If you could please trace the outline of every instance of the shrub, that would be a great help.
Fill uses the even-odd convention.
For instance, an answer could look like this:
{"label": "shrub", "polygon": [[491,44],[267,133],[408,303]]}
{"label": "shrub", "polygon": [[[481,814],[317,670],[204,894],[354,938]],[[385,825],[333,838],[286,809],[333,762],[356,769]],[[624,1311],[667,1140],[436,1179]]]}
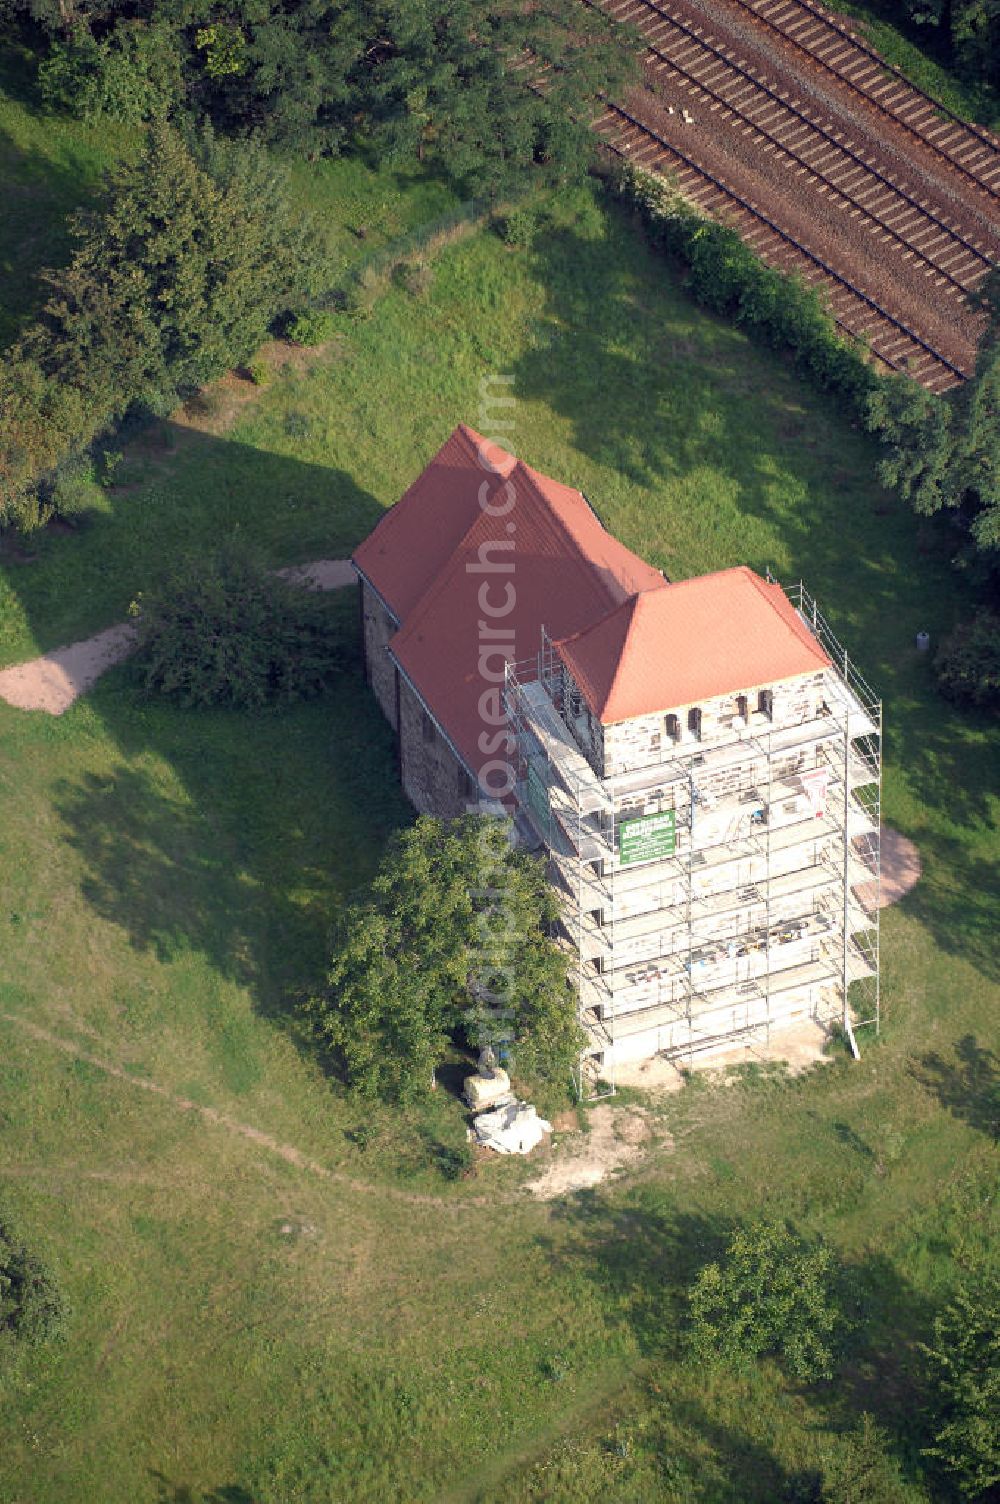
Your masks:
{"label": "shrub", "polygon": [[831,1291],[831,1253],[823,1246],[809,1247],[783,1225],[759,1222],[737,1232],[728,1246],[723,1263],[711,1262],[701,1270],[689,1294],[691,1322],[690,1343],[692,1354],[702,1362],[720,1360],[741,1367],[764,1355],[775,1355],[796,1379],[808,1381],[831,1376],[833,1359],[828,1342],[838,1322]]}
{"label": "shrub", "polygon": [[307,347],[319,346],[332,338],[336,329],[336,321],[333,313],[327,310],[317,309],[303,311],[293,316],[287,325],[286,334],[287,338],[294,343]]}
{"label": "shrub", "polygon": [[1000,1429],[996,1423],[1000,1410],[1000,1287],[995,1280],[980,1280],[975,1289],[960,1286],[951,1303],[935,1319],[933,1341],[923,1349],[935,1400],[934,1444],[924,1450],[954,1478],[963,1497],[975,1500],[1000,1480]]}
{"label": "shrub", "polygon": [[395,270],[394,279],[409,295],[416,297],[423,297],[428,293],[433,281],[433,269],[429,262],[422,260],[400,262]]}
{"label": "shrub", "polygon": [[958,625],[942,645],[935,658],[935,670],[942,693],[955,702],[992,710],[1000,709],[1000,616],[985,608],[972,615],[971,619]]}
{"label": "shrub", "polygon": [[258,387],[263,387],[269,384],[273,373],[270,364],[263,359],[255,359],[248,364],[247,371],[250,380]]}
{"label": "shrub", "polygon": [[135,668],[146,691],[169,696],[188,706],[218,705],[245,708],[304,699],[321,693],[344,664],[346,653],[328,601],[270,575],[242,552],[230,546],[211,559],[184,563],[160,590],[144,596],[139,614],[139,646]]}
{"label": "shrub", "polygon": [[105,496],[97,480],[93,463],[84,457],[66,463],[56,472],[49,501],[52,513],[65,520],[75,520],[89,513],[105,509]]}
{"label": "shrub", "polygon": [[511,248],[522,249],[530,245],[536,229],[535,219],[529,212],[521,210],[496,217],[493,222],[495,231],[504,244]]}
{"label": "shrub", "polygon": [[68,1314],[66,1301],[52,1274],[41,1260],[25,1247],[6,1221],[0,1221],[0,1331],[5,1331],[19,1341],[33,1346],[51,1339],[60,1333]]}
{"label": "shrub", "polygon": [[166,115],[183,94],[182,66],[173,30],[167,25],[120,20],[112,34],[99,43],[84,26],[75,29],[71,40],[54,43],[39,69],[39,86],[47,108],[87,119],[105,117],[135,123]]}
{"label": "shrub", "polygon": [[909,1495],[901,1479],[898,1467],[892,1457],[889,1435],[876,1424],[870,1414],[863,1412],[858,1422],[850,1431],[825,1443],[820,1451],[822,1477],[817,1496],[817,1504],[904,1504]]}

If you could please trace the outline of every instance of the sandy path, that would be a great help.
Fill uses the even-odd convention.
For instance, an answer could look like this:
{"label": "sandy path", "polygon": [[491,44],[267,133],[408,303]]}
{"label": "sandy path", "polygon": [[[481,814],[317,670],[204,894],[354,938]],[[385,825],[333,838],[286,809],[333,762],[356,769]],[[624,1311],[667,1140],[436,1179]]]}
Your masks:
{"label": "sandy path", "polygon": [[372,1182],[361,1181],[345,1173],[331,1169],[307,1155],[295,1146],[282,1141],[263,1130],[235,1119],[213,1107],[203,1105],[176,1093],[148,1078],[135,1075],[113,1062],[82,1049],[74,1042],[60,1037],[18,1015],[2,1012],[0,1018],[22,1034],[77,1059],[130,1086],[153,1095],[180,1111],[198,1116],[205,1124],[222,1129],[314,1176],[359,1194],[377,1194],[412,1205],[431,1206],[460,1213],[470,1206],[495,1206],[498,1200],[512,1198],[478,1196],[452,1200]]}
{"label": "sandy path", "polygon": [[136,629],[132,622],[108,628],[88,638],[25,663],[0,672],[0,697],[14,707],[27,710],[42,710],[54,715],[60,715],[109,668],[126,658],[135,645]]}
{"label": "sandy path", "polygon": [[[882,826],[880,830],[881,865],[879,907],[884,908],[898,901],[915,886],[921,876],[922,866],[919,851],[915,843],[893,829]],[[870,893],[872,885],[863,885]]]}
{"label": "sandy path", "polygon": [[280,569],[274,572],[280,577],[309,589],[324,591],[342,588],[355,583],[356,577],[353,566],[348,559],[326,559]]}
{"label": "sandy path", "polygon": [[[91,637],[0,672],[0,698],[16,708],[42,711],[59,716],[108,669],[126,658],[133,649],[136,641],[136,628],[131,622],[104,629]],[[277,570],[276,574],[307,589],[324,591],[345,588],[356,579],[350,560],[325,559]]]}

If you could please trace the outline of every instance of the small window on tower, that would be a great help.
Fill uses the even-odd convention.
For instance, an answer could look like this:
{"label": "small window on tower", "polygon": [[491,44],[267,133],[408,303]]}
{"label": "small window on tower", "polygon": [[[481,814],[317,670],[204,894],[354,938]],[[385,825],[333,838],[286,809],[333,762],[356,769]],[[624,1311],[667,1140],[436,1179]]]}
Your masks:
{"label": "small window on tower", "polygon": [[773,692],[769,689],[763,689],[758,692],[757,705],[757,709],[758,713],[764,715],[770,720],[773,716]]}
{"label": "small window on tower", "polygon": [[702,712],[700,707],[693,707],[688,711],[687,724],[688,730],[691,736],[697,740],[701,740],[702,716]]}
{"label": "small window on tower", "polygon": [[669,739],[676,742],[679,738],[680,734],[679,718],[676,714],[667,714],[665,722],[666,735]]}
{"label": "small window on tower", "polygon": [[745,723],[748,716],[748,700],[747,696],[742,694],[737,696],[736,701],[736,712],[738,717]]}

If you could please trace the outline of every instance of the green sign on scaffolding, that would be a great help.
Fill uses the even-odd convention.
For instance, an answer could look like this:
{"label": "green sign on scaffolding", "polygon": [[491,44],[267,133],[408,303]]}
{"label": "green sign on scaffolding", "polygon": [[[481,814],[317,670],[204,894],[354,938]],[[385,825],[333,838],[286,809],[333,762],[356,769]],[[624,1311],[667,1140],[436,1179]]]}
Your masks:
{"label": "green sign on scaffolding", "polygon": [[620,860],[623,865],[660,858],[674,854],[676,838],[676,812],[673,809],[621,822],[620,827]]}
{"label": "green sign on scaffolding", "polygon": [[547,839],[550,835],[550,824],[551,820],[549,796],[547,785],[536,769],[533,762],[529,761],[527,766],[526,789],[527,802],[537,817],[541,828]]}

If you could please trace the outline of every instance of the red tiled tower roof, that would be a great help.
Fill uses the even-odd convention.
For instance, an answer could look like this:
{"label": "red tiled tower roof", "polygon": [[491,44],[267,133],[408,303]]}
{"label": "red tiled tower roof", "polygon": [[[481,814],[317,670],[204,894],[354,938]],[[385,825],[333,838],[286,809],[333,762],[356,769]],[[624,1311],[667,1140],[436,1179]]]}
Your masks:
{"label": "red tiled tower roof", "polygon": [[830,660],[801,619],[779,585],[767,582],[744,565],[638,593],[596,621],[556,645],[592,711],[603,725],[669,710],[722,694],[746,691],[828,666]]}
{"label": "red tiled tower roof", "polygon": [[352,559],[401,623],[441,570],[480,513],[480,487],[485,483],[492,491],[497,477],[509,474],[517,461],[507,451],[463,424],[458,426],[420,475],[357,548]]}

